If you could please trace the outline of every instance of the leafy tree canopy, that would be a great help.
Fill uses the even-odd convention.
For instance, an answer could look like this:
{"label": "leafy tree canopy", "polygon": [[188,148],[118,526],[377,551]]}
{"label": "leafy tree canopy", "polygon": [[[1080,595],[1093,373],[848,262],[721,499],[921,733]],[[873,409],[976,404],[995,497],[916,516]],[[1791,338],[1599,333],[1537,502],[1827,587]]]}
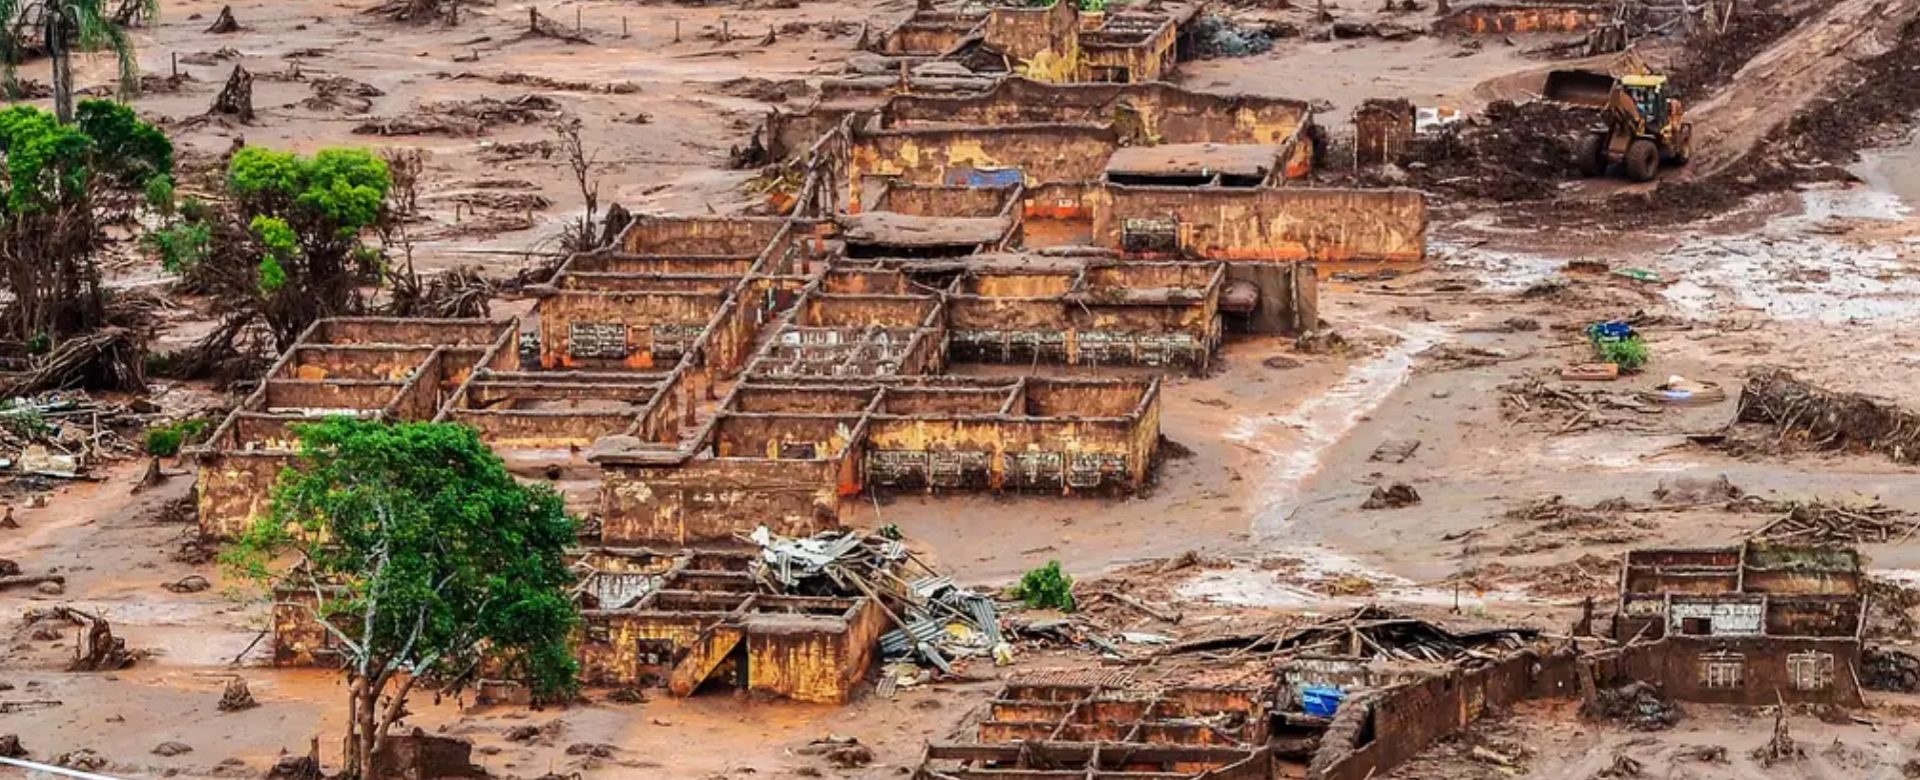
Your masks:
{"label": "leafy tree canopy", "polygon": [[529,683],[538,696],[555,697],[572,691],[576,668],[566,643],[577,618],[566,591],[572,580],[561,555],[575,537],[560,497],[548,487],[520,485],[470,427],[440,423],[388,423],[337,418],[293,428],[301,443],[297,466],[284,472],[274,492],[270,516],[257,523],[227,554],[228,564],[259,579],[268,576],[267,562],[290,549],[304,558],[307,576],[344,586],[340,594],[324,597],[321,608],[348,643],[349,675],[368,682],[376,696],[396,671],[440,681],[461,681],[475,669],[483,652]]}
{"label": "leafy tree canopy", "polygon": [[13,215],[37,213],[77,201],[98,183],[121,189],[145,189],[154,178],[170,176],[173,164],[173,146],[161,131],[138,119],[128,107],[102,99],[81,102],[76,124],[63,126],[52,114],[27,105],[16,105],[0,111],[0,149],[5,155],[5,205]]}
{"label": "leafy tree canopy", "polygon": [[367,150],[347,148],[321,150],[309,159],[294,153],[249,147],[236,152],[229,165],[229,188],[249,213],[276,217],[326,230],[338,238],[348,238],[375,224],[393,182],[386,162]]}

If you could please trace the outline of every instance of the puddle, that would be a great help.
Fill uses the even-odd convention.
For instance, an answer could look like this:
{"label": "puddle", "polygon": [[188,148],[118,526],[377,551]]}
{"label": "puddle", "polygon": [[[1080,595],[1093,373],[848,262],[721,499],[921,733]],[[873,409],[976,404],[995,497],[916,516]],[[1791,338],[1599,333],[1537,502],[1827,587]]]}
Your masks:
{"label": "puddle", "polygon": [[1892,225],[1908,219],[1912,211],[1892,193],[1860,188],[1811,190],[1802,194],[1804,212],[1772,219],[1764,228],[1750,235],[1694,237],[1662,258],[1676,280],[1663,291],[1666,298],[1688,316],[1706,318],[1725,307],[1762,312],[1775,319],[1836,324],[1865,319],[1893,319],[1920,315],[1920,272],[1911,259],[1920,248],[1920,239],[1867,241],[1848,237],[1839,222],[1882,222]]}
{"label": "puddle", "polygon": [[1863,152],[1861,161],[1849,167],[1849,171],[1862,178],[1874,190],[1895,196],[1909,209],[1920,209],[1920,129],[1916,129],[1898,146]]}
{"label": "puddle", "polygon": [[1351,367],[1339,383],[1284,414],[1243,418],[1227,434],[1227,438],[1249,444],[1280,428],[1288,430],[1276,445],[1262,450],[1272,459],[1262,486],[1269,503],[1254,517],[1253,531],[1256,537],[1274,538],[1281,531],[1301,493],[1301,486],[1320,470],[1325,452],[1344,438],[1409,378],[1414,355],[1441,341],[1449,332],[1438,325],[1414,323],[1401,330],[1388,331],[1399,337],[1399,341],[1379,355]]}

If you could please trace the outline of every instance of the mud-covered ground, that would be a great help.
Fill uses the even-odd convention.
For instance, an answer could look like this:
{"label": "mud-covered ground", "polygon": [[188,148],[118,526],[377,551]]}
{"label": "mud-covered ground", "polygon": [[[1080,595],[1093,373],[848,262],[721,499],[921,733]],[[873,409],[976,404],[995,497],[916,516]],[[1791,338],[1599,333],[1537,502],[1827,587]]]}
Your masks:
{"label": "mud-covered ground", "polygon": [[[965,582],[996,586],[1055,558],[1090,587],[1116,581],[1184,611],[1178,627],[1118,609],[1094,613],[1113,628],[1190,635],[1370,602],[1493,621],[1564,627],[1582,598],[1611,593],[1619,554],[1634,545],[1732,543],[1771,518],[1713,498],[1725,485],[1767,500],[1875,501],[1920,518],[1920,488],[1907,468],[1879,456],[1706,447],[1688,436],[1722,429],[1747,370],[1783,365],[1812,381],[1920,407],[1920,342],[1907,319],[1920,309],[1920,141],[1853,128],[1849,139],[1891,145],[1847,166],[1862,184],[1832,180],[1735,192],[1682,220],[1649,215],[1607,198],[1688,182],[1695,170],[1649,187],[1558,178],[1537,188],[1548,211],[1528,212],[1464,188],[1438,194],[1428,268],[1411,274],[1339,277],[1322,284],[1322,312],[1342,344],[1309,351],[1275,339],[1232,339],[1211,376],[1167,378],[1163,433],[1172,446],[1151,492],[1124,501],[910,495],[875,501],[852,516],[861,527],[898,524],[924,553]],[[368,136],[353,129],[413,115],[426,103],[539,95],[578,119],[599,157],[602,200],[656,213],[737,213],[757,205],[722,162],[770,104],[805,105],[808,79],[834,71],[866,22],[880,29],[911,10],[907,2],[685,6],[595,2],[535,6],[565,26],[578,17],[593,44],[524,38],[527,4],[481,6],[457,28],[400,25],[363,16],[360,4],[257,0],[233,5],[241,33],[206,34],[219,2],[165,3],[159,27],[136,33],[144,70],[167,75],[177,54],[190,81],[135,104],[168,124],[189,156],[212,159],[236,142],[307,149],[348,143],[429,148],[424,266],[475,264],[504,278],[546,247],[582,202],[562,162],[539,152],[553,134],[542,122],[493,126],[481,135]],[[0,702],[59,702],[0,711],[0,734],[15,733],[36,759],[91,747],[127,776],[249,777],[339,731],[344,689],[335,675],[265,667],[262,605],[203,558],[176,555],[189,529],[159,512],[189,489],[189,474],[135,495],[139,465],[125,464],[16,512],[19,530],[0,529],[0,557],[69,577],[63,595],[0,591]],[[624,705],[603,699],[538,712],[422,697],[411,724],[473,740],[487,769],[516,778],[582,771],[589,777],[895,777],[912,766],[924,741],[960,730],[1006,670],[975,662],[966,678],[830,709],[715,694]],[[1676,731],[1650,737],[1583,722],[1550,705],[1523,709],[1490,733],[1533,751],[1501,767],[1444,745],[1429,757],[1434,776],[1589,777],[1628,752],[1661,776],[1888,777],[1913,748],[1911,702],[1881,699],[1864,726],[1795,718],[1811,763],[1766,771],[1740,759],[1772,726],[1753,713],[1694,710]],[[1524,53],[1535,42],[1424,36],[1404,41],[1283,39],[1267,55],[1184,64],[1186,86],[1324,100],[1322,121],[1337,126],[1360,97],[1398,97],[1477,110],[1494,100],[1524,100],[1546,69],[1566,65]],[[1799,66],[1808,80],[1886,55],[1886,39],[1827,25],[1761,36],[1773,52],[1749,66],[1704,68],[1688,85],[1722,84],[1695,115],[1715,153],[1763,144],[1780,96],[1807,102],[1817,83],[1763,90],[1740,72]],[[64,673],[75,637],[35,638],[21,614],[62,603],[102,613],[143,659],[111,675]],[[1574,386],[1589,410],[1554,405],[1558,367],[1591,358],[1581,330],[1592,322],[1630,317],[1647,337],[1653,360],[1642,374]],[[256,74],[256,125],[195,122],[235,62]],[[1875,575],[1920,584],[1920,539],[1864,547]],[[1865,15],[1887,30],[1914,2],[1850,0],[1827,7],[1779,2],[1779,14]],[[872,767],[837,770],[802,748],[827,735],[856,736],[876,750]],[[1726,396],[1701,405],[1663,405],[1645,394],[1673,375],[1718,386]],[[347,77],[382,92],[342,106],[309,103],[324,76]],[[1024,646],[1016,669],[1097,662],[1081,651]],[[245,677],[263,706],[225,714],[213,706],[232,675]],[[1422,501],[1399,509],[1361,509],[1374,487],[1409,484]],[[158,284],[158,269],[130,256],[115,269],[118,284]],[[1726,742],[1730,765],[1684,763],[1685,746]],[[213,586],[181,594],[161,586],[197,573]],[[1195,566],[1135,565],[1193,551]],[[507,741],[512,726],[542,726],[532,741]],[[105,80],[107,63],[82,65],[87,84]],[[168,740],[194,748],[173,757],[151,752]],[[1651,282],[1610,274],[1609,269],[1645,269]]]}

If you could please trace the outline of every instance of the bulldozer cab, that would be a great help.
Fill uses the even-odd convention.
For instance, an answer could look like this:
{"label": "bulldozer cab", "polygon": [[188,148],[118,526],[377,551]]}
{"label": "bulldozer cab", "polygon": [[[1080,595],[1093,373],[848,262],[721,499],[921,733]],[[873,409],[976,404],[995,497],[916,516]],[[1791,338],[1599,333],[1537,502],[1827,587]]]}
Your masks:
{"label": "bulldozer cab", "polygon": [[1637,75],[1622,76],[1619,80],[1621,88],[1633,102],[1644,122],[1648,132],[1657,133],[1667,125],[1669,106],[1664,94],[1664,89],[1667,79],[1663,76]]}

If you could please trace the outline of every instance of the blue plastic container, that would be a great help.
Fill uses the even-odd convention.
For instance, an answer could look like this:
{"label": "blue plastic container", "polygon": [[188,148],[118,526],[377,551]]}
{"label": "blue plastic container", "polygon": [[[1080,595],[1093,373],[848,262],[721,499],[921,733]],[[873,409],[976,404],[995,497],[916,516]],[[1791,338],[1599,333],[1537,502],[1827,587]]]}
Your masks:
{"label": "blue plastic container", "polygon": [[1301,692],[1302,709],[1307,715],[1323,718],[1331,718],[1346,697],[1345,692],[1337,688],[1322,686],[1306,687]]}

